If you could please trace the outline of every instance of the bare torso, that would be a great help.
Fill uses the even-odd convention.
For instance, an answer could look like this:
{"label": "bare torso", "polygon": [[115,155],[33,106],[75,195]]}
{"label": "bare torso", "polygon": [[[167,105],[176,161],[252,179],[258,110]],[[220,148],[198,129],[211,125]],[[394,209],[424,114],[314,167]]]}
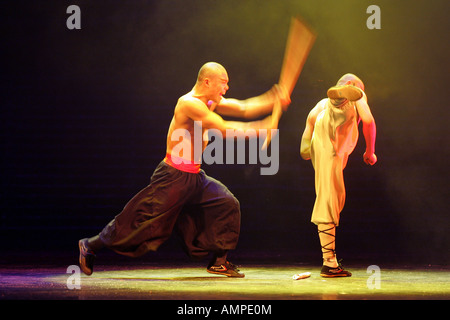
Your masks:
{"label": "bare torso", "polygon": [[[199,122],[195,123],[193,119],[186,114],[186,108],[190,104],[199,104],[213,111],[216,104],[210,102],[209,105],[205,104],[201,99],[195,97],[192,91],[179,98],[176,107],[175,105],[174,115],[171,121],[168,131],[166,153],[172,155],[172,151],[176,148],[176,152],[175,156],[180,157],[191,162],[201,163],[201,155],[207,145],[208,141],[207,139],[203,139],[203,137],[207,131]],[[195,148],[199,148],[201,145],[201,150],[194,153]],[[201,131],[201,137],[197,136]]]}

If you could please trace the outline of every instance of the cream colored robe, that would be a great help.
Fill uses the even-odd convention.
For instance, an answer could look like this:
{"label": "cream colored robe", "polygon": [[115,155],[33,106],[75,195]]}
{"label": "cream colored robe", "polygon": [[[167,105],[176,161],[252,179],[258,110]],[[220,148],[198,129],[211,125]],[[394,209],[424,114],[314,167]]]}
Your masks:
{"label": "cream colored robe", "polygon": [[323,99],[320,103],[326,104],[325,108],[317,117],[311,142],[311,160],[315,170],[315,179],[316,199],[312,215],[311,221],[316,224],[325,223],[332,223],[339,226],[340,211],[342,211],[345,201],[345,188],[343,176],[343,171],[347,163],[348,157],[354,149],[358,140],[358,125],[359,119],[355,104],[354,102],[348,102],[337,107],[332,105],[329,99]]}

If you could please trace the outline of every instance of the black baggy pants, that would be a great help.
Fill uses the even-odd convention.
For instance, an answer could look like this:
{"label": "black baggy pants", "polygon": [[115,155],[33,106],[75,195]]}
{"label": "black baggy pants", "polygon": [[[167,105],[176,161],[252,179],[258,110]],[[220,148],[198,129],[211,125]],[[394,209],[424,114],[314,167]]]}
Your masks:
{"label": "black baggy pants", "polygon": [[99,236],[105,246],[120,254],[133,257],[141,256],[149,251],[156,251],[160,245],[170,237],[175,227],[183,240],[184,248],[189,256],[193,258],[203,258],[211,252],[221,252],[234,249],[238,241],[240,229],[240,207],[238,201],[224,184],[206,175],[202,169],[199,173],[188,173],[172,167],[162,161],[154,171],[150,184],[131,199],[124,208],[101,232]]}

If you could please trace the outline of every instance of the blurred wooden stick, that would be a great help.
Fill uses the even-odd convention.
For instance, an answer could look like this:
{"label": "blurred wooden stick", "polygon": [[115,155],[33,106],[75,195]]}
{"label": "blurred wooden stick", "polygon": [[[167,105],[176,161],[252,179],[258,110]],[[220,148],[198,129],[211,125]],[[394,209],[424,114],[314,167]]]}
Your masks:
{"label": "blurred wooden stick", "polygon": [[[290,27],[286,44],[284,57],[279,80],[279,84],[285,88],[290,96],[296,84],[303,67],[316,38],[315,32],[299,19],[292,17]],[[279,100],[277,100],[274,105],[272,113],[272,129],[277,129],[282,113],[282,108]],[[271,130],[268,134],[262,148],[266,149],[270,143],[272,137]]]}

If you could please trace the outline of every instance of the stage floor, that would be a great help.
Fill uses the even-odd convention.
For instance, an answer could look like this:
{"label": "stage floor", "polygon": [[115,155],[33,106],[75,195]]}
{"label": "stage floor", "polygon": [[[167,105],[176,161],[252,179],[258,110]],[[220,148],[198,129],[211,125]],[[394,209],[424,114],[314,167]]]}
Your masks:
{"label": "stage floor", "polygon": [[[402,268],[380,266],[379,278],[375,273],[368,273],[367,266],[345,266],[354,275],[349,278],[339,278],[327,279],[319,276],[320,266],[296,264],[247,264],[239,268],[246,274],[245,278],[228,278],[207,273],[203,264],[171,262],[167,263],[138,263],[127,264],[120,260],[117,264],[97,265],[92,276],[77,275],[77,266],[49,266],[41,267],[25,264],[0,266],[0,300],[11,300],[122,300],[350,300],[379,300],[394,299],[409,300],[450,299],[450,269],[446,267]],[[311,277],[300,280],[293,280],[292,275],[311,271]],[[380,287],[376,288],[378,278]]]}

